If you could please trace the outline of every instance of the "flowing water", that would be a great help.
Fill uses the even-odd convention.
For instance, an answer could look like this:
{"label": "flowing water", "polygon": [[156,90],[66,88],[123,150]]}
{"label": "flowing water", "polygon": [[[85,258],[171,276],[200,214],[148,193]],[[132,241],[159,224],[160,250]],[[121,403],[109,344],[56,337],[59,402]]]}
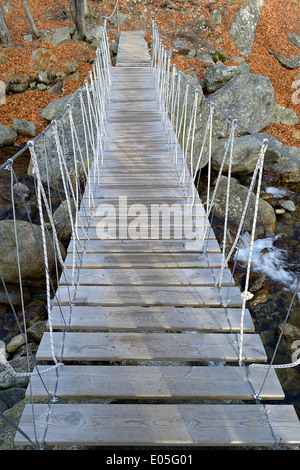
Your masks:
{"label": "flowing water", "polygon": [[[296,354],[300,346],[300,294],[299,290],[300,264],[300,193],[299,186],[284,188],[268,188],[266,192],[273,195],[273,199],[279,200],[286,197],[293,201],[296,207],[296,211],[284,214],[278,217],[277,224],[277,232],[275,236],[256,240],[253,247],[252,266],[252,271],[266,274],[263,289],[266,294],[263,302],[249,308],[257,330],[260,334],[270,361],[272,357],[280,334],[282,324],[285,320],[291,306],[292,306],[288,318],[288,323],[297,328],[285,328],[277,353],[274,359],[274,364],[285,364],[293,362],[300,356]],[[300,366],[289,369],[277,370],[279,378],[284,389],[288,402],[293,403],[299,413],[300,407]],[[237,256],[241,268],[248,259],[249,251],[249,235],[245,235]],[[298,293],[292,302],[296,288]]]}

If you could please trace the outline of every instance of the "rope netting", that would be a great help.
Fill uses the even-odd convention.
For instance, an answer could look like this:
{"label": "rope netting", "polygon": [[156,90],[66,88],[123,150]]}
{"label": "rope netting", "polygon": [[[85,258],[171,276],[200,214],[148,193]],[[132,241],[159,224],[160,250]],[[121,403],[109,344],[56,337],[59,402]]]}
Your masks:
{"label": "rope netting", "polygon": [[[6,212],[7,254],[1,262],[0,275],[3,290],[6,295],[5,303],[9,306],[25,345],[27,360],[27,368],[26,372],[15,369],[8,360],[5,348],[0,351],[0,364],[15,378],[29,378],[34,375],[38,375],[44,384],[42,375],[54,369],[58,380],[59,374],[58,370],[63,364],[63,346],[61,352],[61,358],[55,348],[53,338],[52,310],[54,302],[61,311],[61,317],[63,336],[69,328],[74,298],[78,284],[76,268],[80,263],[88,237],[88,228],[84,222],[90,219],[90,211],[94,210],[94,192],[96,185],[90,183],[91,171],[95,182],[99,179],[103,153],[103,141],[106,130],[106,109],[109,101],[111,80],[110,73],[111,62],[106,21],[104,16],[102,34],[92,67],[82,86],[71,96],[60,115],[51,121],[50,125],[36,138],[28,142],[24,148],[0,166],[0,175],[5,181],[9,180],[11,208]],[[29,290],[37,291],[36,298],[42,298],[45,303],[47,328],[49,332],[51,353],[53,364],[42,368],[37,364],[29,343],[26,297],[25,292]],[[25,185],[18,179],[17,163],[28,154],[30,160],[26,180],[30,185],[30,197],[24,190]],[[58,284],[63,278],[67,284],[69,295],[69,318],[61,309]],[[49,397],[49,406],[56,401],[55,395],[57,387],[57,382],[51,391],[44,385]],[[67,264],[67,246],[72,243],[73,254],[71,266]],[[17,305],[12,293],[19,288],[20,300]],[[1,413],[1,416],[22,433],[18,426]],[[36,441],[35,446],[43,449],[43,444]],[[26,249],[30,252],[23,256]],[[31,267],[35,266],[34,275]],[[67,228],[67,233],[61,233]],[[70,288],[74,288],[73,295]],[[5,265],[9,261],[9,267]]]}
{"label": "rope netting", "polygon": [[[227,179],[223,222],[222,259],[222,265],[215,286],[221,288],[224,270],[230,261],[233,262],[233,275],[239,250],[245,233],[249,236],[249,254],[246,264],[246,270],[244,288],[242,294],[242,307],[240,327],[240,332],[237,339],[238,347],[239,365],[244,366],[243,348],[244,344],[244,321],[247,301],[253,298],[250,285],[250,277],[254,243],[256,238],[258,211],[266,151],[271,148],[281,155],[287,157],[300,165],[300,160],[274,145],[271,141],[256,134],[222,110],[188,79],[171,59],[170,54],[164,45],[153,16],[152,68],[157,97],[159,101],[165,130],[169,135],[169,146],[173,161],[180,176],[180,181],[185,183],[189,171],[189,186],[186,194],[191,210],[195,207],[195,199],[198,189],[207,197],[203,199],[206,210],[206,228],[200,231],[198,236],[203,242],[203,252],[205,252],[205,239],[207,239],[208,221],[213,219],[216,200],[222,175],[226,175]],[[231,196],[233,155],[236,135],[253,135],[258,142],[257,159],[256,164],[250,180],[239,222],[234,234],[229,236],[228,221]],[[223,155],[217,175],[212,175],[212,149],[214,142],[214,137],[218,132],[225,141]],[[300,358],[288,364],[274,364],[274,358],[283,334],[282,330],[270,364],[251,364],[250,367],[263,367],[267,369],[267,374],[270,368],[286,368],[295,367],[300,364]],[[285,326],[299,289],[299,278],[284,321]],[[217,124],[216,115],[218,119],[218,131],[214,132]],[[222,306],[227,309],[227,300]],[[201,178],[204,170],[206,170],[205,177]],[[220,121],[222,121],[222,130],[220,133]],[[177,158],[180,151],[182,159]],[[260,391],[254,396],[259,398]]]}

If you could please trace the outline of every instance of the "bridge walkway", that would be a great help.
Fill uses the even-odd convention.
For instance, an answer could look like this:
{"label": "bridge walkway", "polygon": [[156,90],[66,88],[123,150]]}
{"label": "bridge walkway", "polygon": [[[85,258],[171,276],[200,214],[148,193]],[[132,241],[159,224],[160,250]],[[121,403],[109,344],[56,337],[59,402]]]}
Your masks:
{"label": "bridge walkway", "polygon": [[[82,211],[83,226],[78,229],[84,241],[84,230],[88,231],[89,241],[77,261],[79,286],[66,285],[62,275],[58,291],[59,302],[54,303],[52,317],[55,330],[54,343],[58,359],[62,354],[64,366],[42,376],[50,391],[56,383],[57,403],[51,404],[51,414],[47,413],[47,394],[38,376],[32,378],[27,393],[28,398],[33,394],[37,438],[48,445],[137,446],[254,446],[295,445],[300,443],[300,426],[293,406],[283,404],[284,394],[274,369],[270,369],[266,379],[266,368],[248,368],[249,363],[265,363],[267,358],[261,339],[255,331],[249,311],[245,311],[244,344],[244,367],[238,367],[238,347],[242,302],[240,288],[235,285],[229,269],[225,269],[223,286],[220,290],[214,286],[222,261],[220,249],[212,230],[208,230],[202,253],[184,232],[180,238],[174,237],[182,227],[180,212],[171,221],[171,236],[163,231],[161,224],[152,218],[150,228],[147,217],[154,205],[165,204],[167,208],[176,203],[183,210],[191,182],[180,183],[180,173],[183,157],[179,151],[177,166],[173,162],[154,89],[150,60],[142,32],[122,32],[116,66],[112,68],[112,88],[107,121],[107,132],[99,184],[97,175],[91,167],[90,182],[95,190],[95,207],[85,219],[86,211]],[[106,203],[110,215],[106,220],[111,228],[118,215],[115,239],[101,239],[101,210]],[[50,360],[49,333],[45,333],[37,353],[37,359],[45,368]],[[27,404],[19,426],[34,439],[31,404]],[[206,217],[201,200],[196,196],[197,218],[190,214],[187,219],[203,231]],[[61,314],[68,316],[70,292],[74,299],[70,324],[66,333]],[[73,246],[71,242],[66,261],[67,267],[72,268]],[[15,444],[28,444],[21,434],[17,433]],[[81,207],[86,208],[89,202],[89,193],[87,188]],[[264,381],[259,404],[252,395],[261,388]],[[134,237],[138,230],[142,238]]]}

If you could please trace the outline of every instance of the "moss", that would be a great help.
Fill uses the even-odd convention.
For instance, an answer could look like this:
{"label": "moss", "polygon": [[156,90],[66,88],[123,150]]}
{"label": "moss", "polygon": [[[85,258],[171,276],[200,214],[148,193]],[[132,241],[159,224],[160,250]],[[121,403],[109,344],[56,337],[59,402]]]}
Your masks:
{"label": "moss", "polygon": [[219,51],[215,51],[213,55],[212,54],[212,58],[216,64],[219,61],[225,62],[229,60],[228,59],[225,55],[225,54]]}

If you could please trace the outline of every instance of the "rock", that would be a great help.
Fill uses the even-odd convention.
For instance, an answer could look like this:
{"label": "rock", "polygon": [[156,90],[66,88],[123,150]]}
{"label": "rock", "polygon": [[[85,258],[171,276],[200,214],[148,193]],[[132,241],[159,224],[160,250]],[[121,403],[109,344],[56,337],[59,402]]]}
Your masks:
{"label": "rock", "polygon": [[290,42],[296,46],[296,47],[300,48],[300,35],[295,33],[289,33],[288,38],[289,42]]}
{"label": "rock", "polygon": [[40,60],[43,56],[46,51],[46,49],[42,48],[38,49],[37,49],[32,52],[32,59],[35,60]]}
{"label": "rock", "polygon": [[29,340],[31,340],[37,343],[39,343],[41,340],[43,335],[47,328],[47,322],[45,321],[40,320],[32,324],[27,330],[27,332]]}
{"label": "rock", "polygon": [[[127,14],[120,13],[119,16],[119,23],[120,25],[124,25],[126,24],[129,17]],[[113,16],[113,17],[108,20],[111,25],[116,25],[116,15]]]}
{"label": "rock", "polygon": [[63,27],[58,29],[54,32],[54,33],[51,41],[52,45],[56,46],[64,44],[70,41],[71,39],[70,28],[68,27]]}
{"label": "rock", "polygon": [[30,85],[26,82],[22,82],[18,83],[10,83],[9,88],[9,90],[15,93],[21,93],[27,90],[29,86]]}
{"label": "rock", "polygon": [[[258,133],[270,123],[273,115],[275,103],[275,96],[274,89],[269,78],[260,75],[252,74],[243,74],[233,78],[218,90],[208,96],[209,101],[213,102],[217,107],[236,119],[253,132]],[[212,135],[213,149],[219,137],[227,137],[228,128],[227,117],[217,110],[215,110],[213,120],[213,131]],[[209,111],[207,103],[204,103],[202,107],[202,118],[197,117],[196,133],[195,138],[195,155],[199,155],[203,139]],[[206,142],[200,169],[208,163],[208,143]],[[236,135],[244,135],[248,132],[240,127],[236,127]],[[197,163],[195,158],[193,162],[194,171]]]}
{"label": "rock", "polygon": [[[59,240],[64,244],[69,243],[72,232],[72,229],[70,221],[70,217],[68,207],[67,200],[64,200],[58,208],[53,215],[53,219]],[[75,221],[75,214],[76,214],[74,202],[72,200],[71,204],[71,208],[73,221]]]}
{"label": "rock", "polygon": [[7,390],[0,391],[0,410],[2,413],[11,408],[19,402],[25,398],[25,389],[23,388],[18,388],[14,387]]}
{"label": "rock", "polygon": [[177,49],[188,49],[188,47],[183,41],[179,40],[175,40],[174,43],[174,47]]}
{"label": "rock", "polygon": [[38,83],[36,86],[36,87],[39,91],[43,91],[47,90],[47,85],[43,83]]}
{"label": "rock", "polygon": [[262,10],[265,2],[265,0],[247,0],[245,4],[246,5],[242,5],[233,23],[229,28],[229,33],[235,44],[240,53],[247,57],[251,55],[254,40],[257,26],[260,16]]}
{"label": "rock", "polygon": [[[45,281],[45,268],[43,256],[42,232],[40,226],[35,225],[31,226],[29,222],[18,220],[16,222],[19,252],[20,267],[23,283],[33,285],[44,285]],[[6,283],[19,283],[16,243],[15,241],[14,220],[4,220],[0,222],[0,269]],[[51,243],[47,237],[47,249],[50,275],[56,272],[56,257]],[[66,255],[63,245],[60,245],[60,249],[63,259]]]}
{"label": "rock", "polygon": [[[254,133],[258,133],[270,123],[274,111],[275,101],[275,96],[274,89],[269,78],[259,75],[247,73],[234,77],[218,90],[208,96],[208,100],[216,105],[213,118],[212,145],[213,150],[220,137],[226,137],[228,134],[228,121],[227,116],[221,113],[218,109],[222,110],[228,115],[235,118]],[[200,152],[203,142],[205,130],[209,113],[209,107],[207,101],[202,104],[202,115],[198,114],[196,118],[196,127],[194,145],[194,156],[191,160],[188,150],[188,166],[193,165],[193,175],[197,169],[197,165],[199,170],[208,164],[208,138],[205,143],[201,161],[198,166]],[[236,135],[243,135],[247,134],[247,130],[238,126],[235,131]]]}
{"label": "rock", "polygon": [[98,46],[102,37],[103,31],[103,27],[101,26],[93,28],[91,31],[89,31],[86,38],[88,42],[94,42],[94,41],[98,42]]}
{"label": "rock", "polygon": [[72,39],[74,42],[78,42],[81,41],[81,37],[79,31],[77,30],[73,33],[72,38]]}
{"label": "rock", "polygon": [[[69,101],[72,101],[72,112],[74,124],[77,131],[77,135],[83,158],[88,166],[93,154],[92,143],[89,139],[86,141],[84,133],[84,124],[81,110],[79,93],[75,95],[68,95],[52,102],[42,112],[42,117],[48,120],[52,120],[58,117],[63,111]],[[47,166],[44,151],[44,145],[43,140],[36,142],[36,152],[39,163],[39,168],[42,180],[46,182],[48,179],[52,183],[61,182],[62,178],[59,163],[57,156],[57,149],[54,132],[54,127],[50,127],[45,135],[45,143],[47,150],[48,158],[51,163],[51,172],[47,171]],[[69,172],[71,180],[75,183],[76,175],[74,165],[74,159],[72,137],[69,122],[69,113],[67,112],[61,117],[64,129],[64,135],[62,135],[62,126],[58,125],[58,131],[59,137],[64,143],[64,156]],[[82,97],[85,108],[88,109],[87,98],[87,92],[84,88],[82,92]],[[80,164],[79,173],[79,178],[83,177],[83,170]],[[30,164],[27,173],[32,176],[32,164]],[[77,154],[76,158],[80,157]]]}
{"label": "rock", "polygon": [[191,72],[193,73],[187,74],[185,76],[190,83],[202,94],[203,94],[203,89],[202,91],[201,83],[199,78],[195,72]]}
{"label": "rock", "polygon": [[[230,196],[228,216],[228,221],[231,229],[235,234],[237,228],[239,225],[247,197],[248,189],[240,184],[235,178],[231,178]],[[257,225],[255,235],[256,239],[263,236],[268,232],[275,232],[276,222],[276,218],[272,206],[264,200],[260,198],[258,208]],[[219,218],[223,219],[225,215],[226,198],[227,190],[227,184],[228,178],[225,176],[221,176],[220,179],[219,188],[217,192],[214,207],[214,215]],[[255,203],[255,199],[252,194],[250,200],[247,219],[245,225],[245,230],[251,233]]]}
{"label": "rock", "polygon": [[24,336],[22,334],[18,334],[18,335],[12,338],[12,339],[7,345],[6,349],[9,354],[11,354],[15,352],[18,348],[26,343],[25,340]]}
{"label": "rock", "polygon": [[0,340],[0,358],[2,355],[2,357],[4,356],[6,360],[8,358],[8,354],[7,354],[5,345],[4,341]]}
{"label": "rock", "polygon": [[[221,109],[229,115],[235,118],[245,126],[255,133],[259,132],[270,124],[274,112],[275,102],[275,98],[274,89],[269,78],[260,75],[252,74],[243,74],[233,78],[221,88],[209,96],[209,100],[215,103]],[[225,137],[227,132],[227,118],[216,111],[214,121],[215,131],[221,136]],[[236,133],[240,135],[245,134],[247,131],[237,127]]]}
{"label": "rock", "polygon": [[196,57],[196,50],[189,50],[188,55],[187,53],[187,58],[190,59],[192,59]]}
{"label": "rock", "polygon": [[269,53],[273,55],[279,62],[282,66],[288,69],[296,69],[300,67],[300,54],[299,56],[291,57],[283,56],[270,50]]}
{"label": "rock", "polygon": [[285,209],[281,208],[277,208],[279,209],[275,209],[275,214],[277,215],[281,215],[285,213]]}
{"label": "rock", "polygon": [[[6,367],[0,364],[0,390],[2,390],[14,387],[26,387],[29,381],[29,377],[20,377],[22,376],[17,377],[13,376]],[[23,372],[28,370],[27,363],[27,358],[16,355],[13,359],[9,361],[12,368],[17,372]],[[32,360],[29,356],[31,368],[32,370]]]}
{"label": "rock", "polygon": [[35,137],[36,135],[36,127],[34,123],[33,122],[18,118],[13,119],[13,127],[17,133],[23,136],[31,137]]}
{"label": "rock", "polygon": [[72,78],[75,82],[76,81],[80,80],[80,75],[78,73],[74,73],[72,74]]}
{"label": "rock", "polygon": [[69,71],[70,73],[74,73],[76,72],[78,67],[77,64],[73,63],[69,63],[71,62],[65,64],[65,65]]}
{"label": "rock", "polygon": [[221,25],[222,23],[222,12],[218,9],[214,10],[213,10],[211,15],[212,17],[213,22],[217,25]]}
{"label": "rock", "polygon": [[[1,450],[22,450],[25,448],[21,446],[19,447],[14,445],[14,440],[16,432],[15,428],[8,422],[0,417],[1,422],[0,438],[0,444]],[[19,423],[25,406],[26,401],[27,400],[23,399],[11,408],[5,413],[9,420],[15,423]]]}
{"label": "rock", "polygon": [[13,9],[12,5],[8,2],[3,6],[3,12],[7,14],[11,13]]}
{"label": "rock", "polygon": [[268,300],[268,289],[267,287],[263,287],[257,291],[252,299],[248,301],[248,306],[251,308],[253,308],[258,305],[264,303]]}
{"label": "rock", "polygon": [[[267,139],[276,146],[277,142],[279,149],[283,145],[267,133],[257,134],[259,139],[253,135],[247,135],[234,138],[232,161],[232,167],[231,171],[233,175],[244,175],[252,173],[256,167],[258,156],[262,141],[260,139]],[[227,143],[228,139],[219,139],[214,146],[212,154],[212,167],[217,171],[219,171],[223,157],[226,143]],[[276,159],[279,157],[280,153],[268,146],[265,159],[266,157]],[[229,151],[226,160],[222,171],[227,172],[229,163]]]}
{"label": "rock", "polygon": [[0,287],[0,304],[2,305],[6,305],[8,306],[12,304],[14,307],[21,306],[22,304],[22,298],[24,302],[24,305],[28,303],[31,297],[30,290],[24,286],[22,288],[22,294],[21,296],[20,288],[18,285],[10,284],[6,284],[6,288],[9,296],[8,298],[6,291],[2,285]]}
{"label": "rock", "polygon": [[26,201],[29,199],[30,195],[30,190],[27,186],[20,182],[14,184],[13,189],[14,194],[15,194],[22,200],[20,201],[24,200]]}
{"label": "rock", "polygon": [[[286,156],[281,153],[266,156],[265,163],[265,168],[269,168],[278,178],[280,182],[285,183],[296,183],[300,181],[300,164],[290,158]],[[281,145],[279,149],[284,151],[294,157],[300,160],[300,148],[296,147],[290,147]]]}
{"label": "rock", "polygon": [[60,82],[59,82],[48,88],[49,95],[50,94],[55,95],[59,95],[63,90],[63,84],[61,80]]}
{"label": "rock", "polygon": [[26,42],[31,42],[33,41],[33,37],[32,34],[27,34],[29,35],[24,35],[23,38]]}
{"label": "rock", "polygon": [[204,76],[204,84],[206,88],[209,93],[214,92],[220,88],[234,77],[238,75],[244,74],[250,72],[248,64],[242,64],[239,66],[226,66],[221,62],[217,64],[210,67],[205,71]]}
{"label": "rock", "polygon": [[35,299],[30,302],[25,306],[26,324],[29,327],[33,324],[41,320],[45,320],[47,319],[47,315],[45,301],[42,299]]}
{"label": "rock", "polygon": [[198,57],[200,61],[207,63],[215,64],[214,60],[212,58],[209,54],[197,54],[197,58]]}
{"label": "rock", "polygon": [[250,288],[249,288],[251,292],[255,292],[260,290],[263,286],[266,278],[266,274],[265,273],[261,273],[251,272],[250,277]]}
{"label": "rock", "polygon": [[296,209],[294,202],[290,200],[280,200],[279,203],[280,207],[281,207],[286,210],[290,212],[294,212]]}
{"label": "rock", "polygon": [[66,106],[68,102],[72,100],[73,94],[70,94],[58,99],[53,101],[45,108],[41,111],[41,116],[45,119],[51,121],[57,118],[62,112]]}
{"label": "rock", "polygon": [[297,114],[292,110],[288,108],[285,108],[277,103],[275,105],[274,113],[272,117],[272,122],[276,123],[281,124],[295,125],[299,123],[299,120]]}
{"label": "rock", "polygon": [[6,147],[12,145],[17,141],[18,135],[16,131],[11,127],[10,126],[0,125],[0,147]]}
{"label": "rock", "polygon": [[50,80],[49,77],[48,72],[44,71],[38,71],[37,78],[39,82],[47,84],[50,84]]}

